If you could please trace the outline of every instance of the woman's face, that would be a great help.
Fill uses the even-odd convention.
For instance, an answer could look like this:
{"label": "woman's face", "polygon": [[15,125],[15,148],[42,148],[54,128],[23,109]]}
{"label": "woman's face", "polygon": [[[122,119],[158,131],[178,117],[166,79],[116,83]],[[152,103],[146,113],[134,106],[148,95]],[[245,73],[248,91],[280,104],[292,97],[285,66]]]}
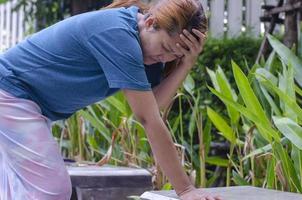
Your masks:
{"label": "woman's face", "polygon": [[176,45],[178,43],[182,44],[179,34],[175,34],[175,36],[170,36],[166,31],[161,29],[159,30],[155,30],[152,25],[152,22],[148,27],[148,23],[147,22],[145,29],[141,30],[140,35],[144,60],[144,64],[148,65],[160,62],[164,63],[172,61],[183,56],[179,49]]}

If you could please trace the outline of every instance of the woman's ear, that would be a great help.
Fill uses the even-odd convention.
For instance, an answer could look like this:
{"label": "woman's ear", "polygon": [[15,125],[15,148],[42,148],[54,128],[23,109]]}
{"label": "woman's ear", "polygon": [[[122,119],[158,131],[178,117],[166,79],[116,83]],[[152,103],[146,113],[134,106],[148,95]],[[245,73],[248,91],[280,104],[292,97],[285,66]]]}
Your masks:
{"label": "woman's ear", "polygon": [[145,22],[145,26],[148,30],[149,29],[152,28],[150,29],[154,28],[155,21],[156,21],[153,16],[149,16],[145,19],[145,20],[144,24]]}

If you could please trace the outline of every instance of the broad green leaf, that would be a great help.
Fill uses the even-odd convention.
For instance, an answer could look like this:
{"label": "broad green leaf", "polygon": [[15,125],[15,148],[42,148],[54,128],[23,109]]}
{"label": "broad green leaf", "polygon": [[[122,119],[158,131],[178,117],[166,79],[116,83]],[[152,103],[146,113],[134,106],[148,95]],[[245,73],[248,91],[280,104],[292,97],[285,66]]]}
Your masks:
{"label": "broad green leaf", "polygon": [[273,120],[276,126],[284,136],[290,140],[295,146],[301,150],[302,150],[302,127],[300,126],[295,122],[289,118],[285,118],[273,116]]}
{"label": "broad green leaf", "polygon": [[288,154],[281,144],[277,142],[276,141],[273,145],[274,153],[280,161],[281,161],[284,175],[285,180],[286,179],[290,186],[290,191],[295,192],[296,192],[296,188],[300,193],[302,185],[300,185],[298,175],[297,177],[297,173],[295,170],[293,163]]}
{"label": "broad green leaf", "polygon": [[275,100],[270,96],[268,91],[261,85],[260,86],[261,90],[267,101],[270,105],[272,110],[273,110],[276,115],[281,116],[282,114],[279,108],[276,104]]}
{"label": "broad green leaf", "polygon": [[289,49],[283,44],[275,38],[272,36],[268,34],[267,36],[270,43],[274,49],[284,62],[288,65],[290,64],[288,63],[292,63],[294,70],[295,74],[295,78],[297,82],[301,87],[302,85],[302,62],[300,58],[298,57]]}
{"label": "broad green leaf", "polygon": [[90,114],[89,113],[82,110],[81,111],[80,109],[79,114],[82,116],[91,123],[91,125],[97,129],[107,141],[107,142],[111,142],[111,137],[109,135],[108,130],[105,125],[101,121],[94,117]]}
{"label": "broad green leaf", "polygon": [[294,162],[294,166],[297,173],[299,177],[300,181],[300,185],[302,186],[302,151],[295,146],[293,144],[292,148],[291,157]]}
{"label": "broad green leaf", "polygon": [[284,92],[277,87],[273,85],[270,81],[266,80],[266,78],[264,77],[261,78],[263,79],[259,82],[263,85],[268,88],[268,91],[272,91],[278,94],[278,96],[282,99],[284,103],[296,113],[300,120],[301,119],[302,121],[302,110],[299,105]]}
{"label": "broad green leaf", "polygon": [[255,80],[255,76],[254,75],[254,79],[252,83],[251,82],[251,86],[254,92],[255,96],[257,96],[259,103],[260,101],[261,107],[262,107],[264,112],[265,112],[266,116],[271,116],[271,114],[272,110],[270,105],[262,91],[261,86],[258,81]]}
{"label": "broad green leaf", "polygon": [[193,138],[193,134],[196,128],[196,122],[197,112],[199,111],[198,106],[200,105],[196,102],[199,102],[199,98],[197,99],[196,99],[195,103],[193,108],[192,108],[193,110],[190,116],[189,125],[189,129],[188,131],[191,138]]}
{"label": "broad green leaf", "polygon": [[[272,145],[270,144],[268,144],[255,150],[249,153],[249,154],[242,158],[243,161],[251,157],[257,156],[257,155],[266,153],[272,150]],[[283,144],[283,145],[287,143],[288,141],[288,139],[284,137],[284,138],[281,139],[281,144]]]}
{"label": "broad green leaf", "polygon": [[95,139],[92,135],[87,135],[87,141],[92,148],[94,149],[98,149],[99,147],[99,146]]}
{"label": "broad green leaf", "polygon": [[129,113],[127,113],[127,110],[124,103],[119,100],[114,96],[111,96],[107,98],[106,101],[118,110],[124,115],[128,116]]}
{"label": "broad green leaf", "polygon": [[180,116],[178,115],[174,120],[173,124],[172,125],[172,131],[173,133],[176,132],[179,126],[180,120]]}
{"label": "broad green leaf", "polygon": [[236,141],[236,136],[232,129],[222,117],[217,113],[209,107],[207,107],[207,113],[209,117],[215,126],[221,133],[224,137],[232,143],[234,144]]}
{"label": "broad green leaf", "polygon": [[210,146],[212,138],[211,129],[212,129],[212,125],[211,121],[209,117],[207,117],[206,120],[206,122],[202,132],[202,136],[199,137],[203,137],[203,141],[205,148],[205,155],[209,155],[208,154],[210,150]]}
{"label": "broad green leaf", "polygon": [[236,63],[232,62],[233,71],[236,83],[237,83],[237,86],[240,92],[240,94],[248,109],[252,110],[262,122],[265,126],[267,126],[271,123],[270,122],[265,113],[260,103],[254,93],[251,87],[247,78]]}
{"label": "broad green leaf", "polygon": [[[232,62],[233,72],[237,86],[239,90],[241,96],[247,108],[254,112],[260,120],[261,124],[257,123],[258,130],[263,133],[263,137],[265,137],[269,142],[271,139],[271,135],[270,133],[274,134],[275,139],[277,139],[277,135],[272,132],[264,131],[269,128],[268,127],[272,126],[270,125],[270,121],[268,118],[266,114],[270,112],[269,106],[260,90],[260,87],[258,83],[254,81],[254,78],[250,78],[248,79],[239,67],[235,62]],[[260,100],[264,106],[262,107],[256,95],[255,95],[255,92],[258,94]],[[256,71],[259,66],[255,65],[252,70]],[[255,90],[254,92],[250,84],[251,82],[254,86]],[[267,127],[263,129],[262,127]],[[249,77],[251,74],[250,72]]]}
{"label": "broad green leaf", "polygon": [[228,167],[229,162],[228,159],[224,159],[216,156],[211,156],[213,157],[207,157],[206,159],[206,163],[213,165],[224,167]]}
{"label": "broad green leaf", "polygon": [[296,85],[295,86],[295,90],[301,97],[302,95],[302,89],[300,88]]}
{"label": "broad green leaf", "polygon": [[[276,104],[275,100],[271,97],[266,89],[261,85],[260,84],[260,88],[263,94],[267,101],[270,105],[273,111],[279,116],[281,115],[281,112],[279,108]],[[267,78],[269,80],[275,85],[279,84],[278,83],[278,79],[268,71],[267,70],[263,68],[258,68],[260,69],[257,69],[255,74],[258,81],[259,81],[259,76],[263,76]]]}
{"label": "broad green leaf", "polygon": [[253,83],[253,82],[255,78],[254,74],[258,68],[260,68],[262,67],[258,64],[254,64],[252,68],[249,72],[247,78],[249,83]]}
{"label": "broad green leaf", "polygon": [[259,77],[260,76],[264,77],[268,80],[273,84],[277,86],[278,82],[278,78],[272,74],[267,70],[263,68],[258,68],[255,73],[257,75],[260,75],[258,76],[256,76],[257,80],[259,80]]}
{"label": "broad green leaf", "polygon": [[[289,63],[288,68],[288,70],[284,64],[283,67],[283,75],[281,75],[279,76],[283,78],[279,78],[280,82],[279,83],[279,88],[288,95],[289,99],[290,98],[294,101],[296,101],[295,88],[293,67],[292,67],[291,63]],[[297,120],[297,116],[293,110],[285,103],[284,105],[285,107],[285,111],[284,115],[290,118],[295,121]]]}
{"label": "broad green leaf", "polygon": [[207,68],[206,67],[207,73],[208,73],[214,88],[218,91],[220,92],[221,91],[218,83],[217,80],[215,72]]}
{"label": "broad green leaf", "polygon": [[[218,68],[217,73],[216,71],[216,76],[218,84],[222,94],[223,94],[229,98],[234,99],[232,100],[237,101],[237,96],[234,91],[232,91],[231,87],[221,68]],[[225,104],[227,108],[229,116],[231,119],[231,123],[232,125],[237,124],[238,121],[240,116],[239,112],[237,111],[233,108],[227,104]]]}
{"label": "broad green leaf", "polygon": [[231,98],[232,96],[233,100],[237,101],[238,98],[236,93],[232,87],[231,86],[228,80],[228,79],[223,71],[220,66],[218,67],[216,73],[218,78],[218,74],[220,78],[220,80],[222,80],[225,84],[225,88],[227,89],[230,96]]}
{"label": "broad green leaf", "polygon": [[191,75],[189,74],[188,74],[184,82],[183,83],[184,88],[187,92],[193,96],[194,94],[195,83]]}
{"label": "broad green leaf", "polygon": [[272,51],[269,56],[265,64],[265,70],[266,68],[269,72],[271,70],[273,63],[273,62],[275,58],[275,51]]}
{"label": "broad green leaf", "polygon": [[260,132],[265,139],[270,142],[271,140],[271,136],[274,137],[275,140],[279,141],[280,139],[279,134],[272,128],[270,124],[269,125],[265,125],[262,121],[254,112],[238,103],[233,101],[232,99],[226,97],[212,88],[210,87],[208,87],[213,94],[214,94],[218,97],[223,101],[227,103],[231,106],[235,108],[237,111],[241,113],[246,117],[255,123],[258,129],[264,131],[262,130],[267,130],[263,132]]}
{"label": "broad green leaf", "polygon": [[274,157],[272,157],[272,158],[268,160],[267,166],[266,177],[266,184],[268,189],[274,189],[275,179],[275,168],[274,170],[276,163]]}

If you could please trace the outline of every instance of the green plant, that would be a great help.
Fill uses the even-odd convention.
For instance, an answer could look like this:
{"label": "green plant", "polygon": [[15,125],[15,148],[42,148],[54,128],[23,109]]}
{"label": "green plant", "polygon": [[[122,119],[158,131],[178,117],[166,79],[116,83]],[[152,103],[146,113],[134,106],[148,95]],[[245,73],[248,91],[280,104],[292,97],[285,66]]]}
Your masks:
{"label": "green plant", "polygon": [[[302,192],[302,171],[301,167],[302,153],[301,155],[302,145],[301,109],[296,93],[301,93],[301,85],[298,80],[300,78],[300,74],[301,60],[275,38],[269,35],[269,40],[275,50],[281,58],[281,62],[275,64],[277,59],[273,53],[263,67],[255,65],[246,77],[237,64],[232,63],[234,76],[239,92],[239,98],[237,99],[224,89],[221,89],[222,85],[228,85],[227,81],[221,78],[221,70],[215,73],[211,72],[213,81],[214,88],[209,87],[212,92],[221,99],[226,106],[240,113],[240,118],[235,129],[233,125],[232,113],[228,111],[228,119],[216,113],[209,108],[208,113],[215,126],[237,149],[237,158],[233,160],[230,152],[229,159],[232,165],[233,171],[232,177],[235,184],[242,185],[251,184],[255,186],[263,186],[269,188],[280,189],[293,192]],[[240,150],[240,143],[234,142],[244,139],[246,136],[244,152]],[[240,131],[236,138],[233,137],[238,130]],[[229,183],[230,174],[228,172],[227,181]],[[297,81],[298,85],[295,84],[294,77]],[[223,130],[220,125],[224,125]]]}

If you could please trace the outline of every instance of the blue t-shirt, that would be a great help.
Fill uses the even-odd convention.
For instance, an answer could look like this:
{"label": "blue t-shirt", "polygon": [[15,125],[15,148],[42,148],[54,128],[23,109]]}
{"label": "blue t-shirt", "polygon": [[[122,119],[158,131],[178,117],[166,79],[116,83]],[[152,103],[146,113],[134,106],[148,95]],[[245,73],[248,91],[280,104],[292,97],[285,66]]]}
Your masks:
{"label": "blue t-shirt", "polygon": [[133,6],[129,8],[119,8],[95,11],[74,16],[53,25],[29,37],[14,47],[0,55],[0,88],[20,98],[30,99],[39,105],[43,114],[52,120],[67,118],[76,111],[86,106],[101,100],[113,94],[123,88],[146,91],[151,90],[151,86],[154,86],[159,83],[161,71],[163,67],[161,63],[151,66],[144,66],[142,52],[140,44],[137,20],[138,7]]}

